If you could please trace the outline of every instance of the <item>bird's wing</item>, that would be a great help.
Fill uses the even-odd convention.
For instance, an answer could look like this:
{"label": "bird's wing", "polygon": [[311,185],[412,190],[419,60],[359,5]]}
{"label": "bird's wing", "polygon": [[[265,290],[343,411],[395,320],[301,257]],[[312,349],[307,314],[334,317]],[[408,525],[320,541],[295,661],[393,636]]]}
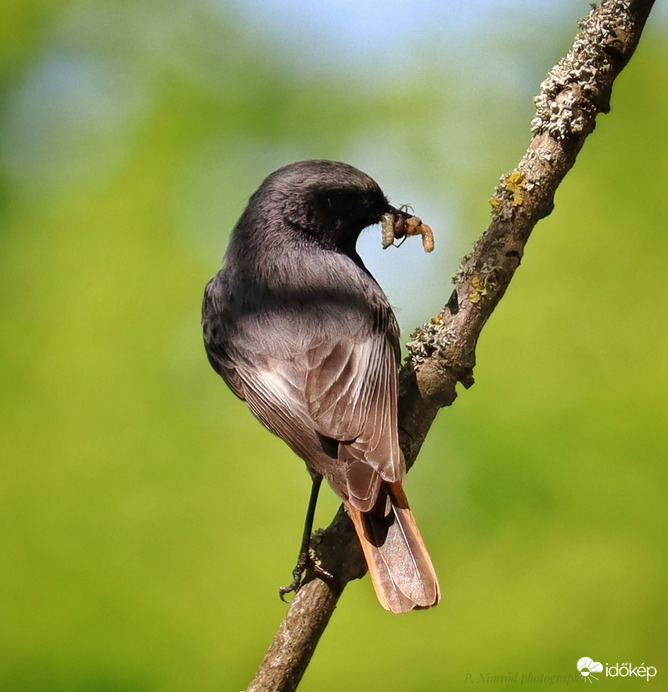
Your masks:
{"label": "bird's wing", "polygon": [[336,489],[362,511],[370,510],[376,499],[381,479],[393,482],[403,478],[404,464],[398,442],[397,417],[397,362],[394,344],[387,334],[376,333],[359,340],[349,337],[321,342],[300,353],[293,352],[290,358],[276,359],[257,359],[247,366],[237,362],[235,372],[242,382],[243,396],[254,413],[270,430],[285,440],[303,458],[312,469],[326,476]]}
{"label": "bird's wing", "polygon": [[323,343],[309,351],[305,393],[310,414],[319,435],[339,441],[338,460],[346,464],[346,494],[359,509],[369,509],[375,501],[380,480],[396,481],[403,477],[403,461],[398,442],[397,419],[397,362],[394,345],[387,334],[375,333],[362,340],[344,339],[331,343]]}
{"label": "bird's wing", "polygon": [[390,307],[376,285],[368,284],[365,298],[353,303],[350,292],[327,303],[319,299],[293,313],[285,311],[259,311],[246,313],[236,321],[236,332],[229,331],[223,312],[211,310],[213,317],[205,325],[207,352],[214,367],[226,380],[236,394],[245,400],[255,415],[267,428],[287,442],[307,463],[311,469],[326,476],[336,490],[362,511],[368,511],[375,502],[381,480],[393,482],[403,479],[404,465],[398,442],[397,403],[398,328]]}

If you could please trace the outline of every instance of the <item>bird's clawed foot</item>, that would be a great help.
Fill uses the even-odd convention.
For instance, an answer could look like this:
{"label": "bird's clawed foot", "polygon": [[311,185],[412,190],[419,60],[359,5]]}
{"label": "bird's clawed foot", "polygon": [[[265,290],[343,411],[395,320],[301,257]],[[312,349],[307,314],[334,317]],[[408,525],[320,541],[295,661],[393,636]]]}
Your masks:
{"label": "bird's clawed foot", "polygon": [[310,549],[300,553],[297,563],[292,573],[293,579],[290,585],[279,587],[279,595],[282,601],[286,602],[285,595],[291,593],[297,593],[302,586],[313,578],[318,577],[329,582],[334,579],[333,575],[318,564],[315,559],[311,554]]}

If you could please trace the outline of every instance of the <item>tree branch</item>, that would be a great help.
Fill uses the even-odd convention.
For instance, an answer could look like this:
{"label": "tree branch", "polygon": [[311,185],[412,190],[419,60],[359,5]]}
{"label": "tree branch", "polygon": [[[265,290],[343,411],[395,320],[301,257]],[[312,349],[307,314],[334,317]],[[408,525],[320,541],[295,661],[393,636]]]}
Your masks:
{"label": "tree branch", "polygon": [[[492,222],[471,251],[462,261],[454,280],[454,292],[438,316],[414,332],[408,346],[410,356],[400,373],[399,421],[402,447],[409,468],[413,463],[439,409],[455,401],[458,381],[467,388],[472,385],[476,346],[480,332],[505,292],[523,256],[524,247],[536,223],[551,212],[556,189],[573,164],[587,136],[594,130],[596,115],[608,112],[613,82],[633,54],[654,0],[605,0],[580,22],[581,30],[568,54],[548,73],[535,100],[537,113],[531,124],[532,140],[514,172],[502,176],[491,200]],[[367,569],[351,524],[341,506],[331,526],[315,534],[315,548],[324,568],[337,576],[336,585],[315,578],[302,587],[290,607],[269,650],[247,692],[290,692],[296,689],[347,581],[363,576]]]}

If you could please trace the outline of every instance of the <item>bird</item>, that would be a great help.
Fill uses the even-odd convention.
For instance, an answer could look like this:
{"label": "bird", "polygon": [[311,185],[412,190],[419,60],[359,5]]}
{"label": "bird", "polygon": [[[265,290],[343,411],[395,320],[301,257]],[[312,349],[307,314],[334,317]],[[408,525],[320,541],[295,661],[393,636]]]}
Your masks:
{"label": "bird", "polygon": [[[406,465],[399,445],[398,410],[399,327],[390,302],[355,250],[361,230],[380,222],[384,214],[411,216],[391,205],[378,184],[361,170],[342,162],[319,159],[293,162],[271,173],[253,194],[231,234],[222,267],[206,285],[202,310],[202,325],[206,352],[211,366],[267,429],[283,440],[304,461],[313,481],[302,545],[292,584],[279,590],[281,595],[298,589],[310,558],[309,545],[317,496],[323,477],[344,503],[358,537],[379,602],[387,610],[398,613],[435,606],[441,600],[438,579],[404,492]],[[323,577],[333,576],[315,564]]]}

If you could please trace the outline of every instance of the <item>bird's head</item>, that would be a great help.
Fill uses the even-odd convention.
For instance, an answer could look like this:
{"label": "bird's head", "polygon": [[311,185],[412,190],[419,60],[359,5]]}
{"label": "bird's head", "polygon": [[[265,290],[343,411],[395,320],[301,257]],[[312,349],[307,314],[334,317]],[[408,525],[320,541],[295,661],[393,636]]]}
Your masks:
{"label": "bird's head", "polygon": [[324,247],[352,253],[359,234],[366,227],[380,222],[382,215],[388,212],[401,213],[391,206],[377,183],[367,175],[348,164],[325,160],[306,160],[293,163],[279,169],[267,178],[254,196],[256,204],[265,209],[271,209],[274,214],[279,214],[288,226]]}

